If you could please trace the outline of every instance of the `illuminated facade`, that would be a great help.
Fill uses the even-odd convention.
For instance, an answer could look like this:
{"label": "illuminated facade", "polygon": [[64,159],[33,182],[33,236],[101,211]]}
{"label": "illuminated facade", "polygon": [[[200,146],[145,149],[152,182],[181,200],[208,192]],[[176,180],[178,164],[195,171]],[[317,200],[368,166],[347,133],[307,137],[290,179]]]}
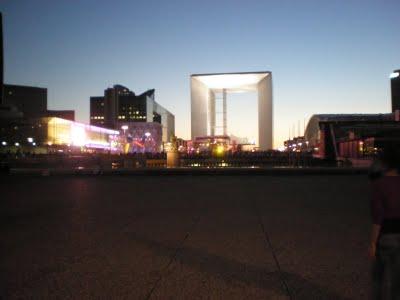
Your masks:
{"label": "illuminated facade", "polygon": [[256,91],[258,92],[258,130],[259,150],[271,150],[273,146],[273,117],[272,84],[272,76],[271,72],[247,72],[245,73],[226,73],[204,74],[196,74],[191,76],[191,138],[194,140],[199,137],[208,136],[215,136],[217,127],[216,120],[216,101],[221,99],[222,103],[223,122],[222,126],[223,130],[221,134],[225,136],[228,135],[227,128],[227,94],[234,93]]}
{"label": "illuminated facade", "polygon": [[162,130],[162,142],[168,142],[175,133],[175,116],[155,101],[155,90],[150,90],[138,95],[121,85],[115,85],[111,88],[104,90],[104,96],[100,96],[90,97],[90,124],[97,126],[111,128],[120,130],[120,122],[139,123],[157,123],[161,124]]}
{"label": "illuminated facade", "polygon": [[47,143],[50,145],[63,145],[81,147],[118,151],[118,139],[119,131],[108,129],[71,121],[69,120],[57,118],[53,117],[54,118],[48,118],[47,122]]}
{"label": "illuminated facade", "polygon": [[18,149],[29,152],[38,152],[37,150],[42,153],[57,149],[61,150],[78,151],[82,151],[91,150],[95,151],[120,152],[122,149],[119,136],[119,131],[102,128],[55,117],[46,117],[44,118],[34,119],[28,120],[22,119],[4,123],[0,122],[0,139],[2,146],[2,151],[18,151]]}
{"label": "illuminated facade", "polygon": [[119,122],[118,125],[122,129],[121,136],[125,143],[124,149],[124,153],[157,153],[162,151],[163,142],[162,141],[162,127],[160,123],[154,122]]}

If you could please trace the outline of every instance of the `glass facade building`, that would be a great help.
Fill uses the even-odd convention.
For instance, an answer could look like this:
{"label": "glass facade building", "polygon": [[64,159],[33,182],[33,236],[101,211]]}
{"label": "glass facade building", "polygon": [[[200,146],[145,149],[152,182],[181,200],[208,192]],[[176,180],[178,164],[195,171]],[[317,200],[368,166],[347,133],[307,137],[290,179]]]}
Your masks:
{"label": "glass facade building", "polygon": [[155,100],[155,90],[153,89],[138,95],[121,85],[115,85],[111,88],[104,90],[104,96],[98,96],[90,97],[90,124],[97,126],[120,130],[121,122],[138,123],[157,123],[161,125],[162,136],[162,142],[168,142],[175,133],[175,118],[173,114],[160,105]]}

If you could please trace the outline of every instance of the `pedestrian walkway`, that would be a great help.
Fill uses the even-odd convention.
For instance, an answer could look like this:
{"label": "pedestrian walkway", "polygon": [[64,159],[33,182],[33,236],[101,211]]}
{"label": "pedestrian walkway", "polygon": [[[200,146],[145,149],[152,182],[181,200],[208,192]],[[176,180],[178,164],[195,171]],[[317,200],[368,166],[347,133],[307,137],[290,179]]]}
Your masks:
{"label": "pedestrian walkway", "polygon": [[1,230],[4,253],[1,265],[4,298],[11,299],[30,297],[74,299],[107,297],[139,299],[369,299],[369,262],[365,254],[368,241],[368,182],[364,175],[328,175],[324,176],[306,175],[300,176],[165,176],[35,177],[3,177],[0,186],[4,192],[0,206]]}

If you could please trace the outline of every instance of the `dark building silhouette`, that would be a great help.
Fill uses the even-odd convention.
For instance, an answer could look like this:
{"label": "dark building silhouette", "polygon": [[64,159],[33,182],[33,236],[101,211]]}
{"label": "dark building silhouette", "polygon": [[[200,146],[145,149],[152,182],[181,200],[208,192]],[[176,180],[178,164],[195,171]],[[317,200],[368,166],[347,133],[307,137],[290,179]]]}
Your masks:
{"label": "dark building silhouette", "polygon": [[2,18],[2,14],[0,11],[0,105],[3,104],[3,93],[4,75],[4,66],[3,47],[3,33]]}
{"label": "dark building silhouette", "polygon": [[139,95],[135,95],[135,93],[122,85],[115,85],[111,88],[107,88],[104,92],[104,96],[98,96],[90,97],[90,124],[92,125],[120,130],[122,124],[126,124],[135,122],[152,123],[158,123],[162,125],[162,134],[163,142],[169,141],[175,130],[174,125],[174,115],[160,105],[155,100],[155,90],[151,89]]}
{"label": "dark building silhouette", "polygon": [[54,117],[75,121],[75,111],[73,110],[47,110],[46,115],[48,117]]}
{"label": "dark building silhouette", "polygon": [[105,101],[104,97],[99,96],[101,97],[90,97],[90,124],[96,126],[105,127],[105,108],[104,101]]}
{"label": "dark building silhouette", "polygon": [[391,75],[391,88],[392,106],[392,112],[395,112],[396,110],[400,110],[400,68],[399,70],[395,70]]}
{"label": "dark building silhouette", "polygon": [[3,104],[16,107],[22,113],[25,118],[33,118],[45,116],[47,113],[47,89],[45,88],[26,86],[4,84],[4,93]]}
{"label": "dark building silhouette", "polygon": [[[3,103],[2,108],[7,110],[7,115],[24,117],[26,119],[46,117],[55,117],[67,119],[75,122],[75,110],[47,110],[47,90],[46,88],[5,84],[4,88]],[[11,114],[12,111],[19,112],[19,114]]]}

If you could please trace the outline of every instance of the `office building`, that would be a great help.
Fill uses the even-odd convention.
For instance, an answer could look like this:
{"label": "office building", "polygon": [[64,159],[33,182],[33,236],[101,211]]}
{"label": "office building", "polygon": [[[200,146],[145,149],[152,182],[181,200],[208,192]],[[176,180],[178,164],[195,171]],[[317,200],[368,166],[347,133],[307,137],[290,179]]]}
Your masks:
{"label": "office building", "polygon": [[390,76],[391,82],[391,92],[392,112],[395,112],[396,110],[400,110],[400,68],[399,70],[395,70]]}
{"label": "office building", "polygon": [[41,117],[46,115],[47,111],[47,90],[46,88],[27,86],[4,84],[4,95],[3,104],[15,107],[21,112],[25,118],[36,118]]}
{"label": "office building", "polygon": [[4,60],[3,51],[4,53],[3,44],[3,33],[2,18],[2,14],[0,11],[0,107],[3,103],[3,94],[4,76]]}
{"label": "office building", "polygon": [[[233,93],[258,91],[258,137],[260,150],[270,150],[273,146],[273,126],[272,73],[267,71],[265,72],[220,73],[210,74],[197,74],[191,75],[191,137],[194,142],[198,137],[215,136],[228,136],[227,125],[227,95]],[[222,124],[217,124],[216,109],[216,104],[222,104]],[[217,133],[217,128],[222,128],[222,132]]]}
{"label": "office building", "polygon": [[162,132],[162,142],[168,142],[175,133],[175,116],[155,101],[155,90],[153,89],[138,95],[121,85],[115,85],[111,88],[104,90],[104,96],[98,96],[90,97],[90,123],[97,126],[106,127],[120,130],[123,125],[130,127],[137,126],[133,123],[160,123]]}

